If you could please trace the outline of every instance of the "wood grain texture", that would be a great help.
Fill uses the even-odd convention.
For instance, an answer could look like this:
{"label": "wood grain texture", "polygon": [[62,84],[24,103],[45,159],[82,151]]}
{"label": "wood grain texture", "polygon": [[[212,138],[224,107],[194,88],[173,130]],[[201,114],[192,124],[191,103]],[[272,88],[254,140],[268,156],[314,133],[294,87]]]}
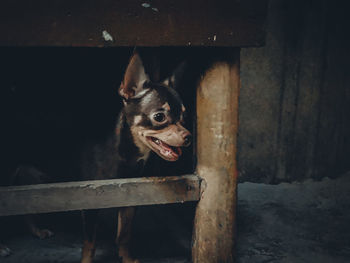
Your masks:
{"label": "wood grain texture", "polygon": [[233,49],[233,60],[214,63],[204,75],[197,89],[197,173],[203,180],[204,185],[202,194],[196,210],[192,254],[194,263],[205,263],[224,262],[229,263],[234,261],[233,249],[234,245],[236,205],[237,171],[236,153],[237,149],[238,115],[238,98],[240,85],[239,66],[240,49]]}
{"label": "wood grain texture", "polygon": [[262,48],[254,48],[242,49],[241,64],[242,92],[240,98],[239,162],[240,180],[267,183],[301,181],[309,178],[318,179],[325,177],[335,177],[349,170],[350,140],[349,141],[350,127],[349,117],[350,111],[350,75],[348,71],[350,65],[349,38],[347,33],[350,20],[348,13],[349,3],[345,1],[336,2],[328,0],[317,1],[289,0],[285,1],[270,0],[267,22],[266,46]]}
{"label": "wood grain texture", "polygon": [[[92,47],[115,46],[249,46],[261,46],[264,42],[264,21],[266,13],[266,0],[229,1],[225,0],[215,1],[201,1],[171,0],[167,1],[155,0],[150,2],[137,0],[128,1],[116,0],[53,0],[49,1],[41,0],[2,0],[0,4],[0,46],[85,46]],[[108,38],[103,37],[103,30],[109,34]]]}
{"label": "wood grain texture", "polygon": [[155,177],[88,181],[47,184],[21,186],[3,187],[0,188],[0,216],[41,213],[88,209],[118,207],[158,204],[179,203],[190,201],[196,201],[199,199],[200,187],[200,179],[194,175],[185,175],[176,177]]}

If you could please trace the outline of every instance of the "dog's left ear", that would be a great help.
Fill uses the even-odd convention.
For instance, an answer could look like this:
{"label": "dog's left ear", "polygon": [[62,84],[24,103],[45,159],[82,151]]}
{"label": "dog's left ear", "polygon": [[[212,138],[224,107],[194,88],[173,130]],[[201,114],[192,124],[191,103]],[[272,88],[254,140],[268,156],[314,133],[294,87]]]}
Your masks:
{"label": "dog's left ear", "polygon": [[133,55],[130,60],[125,73],[123,82],[121,84],[119,89],[119,93],[123,98],[127,100],[136,96],[139,92],[143,90],[143,84],[147,81],[149,81],[149,78],[145,71],[140,55],[135,51]]}
{"label": "dog's left ear", "polygon": [[187,63],[184,61],[178,65],[171,76],[167,78],[163,81],[162,80],[162,84],[175,89],[179,86],[179,81],[183,75],[187,67]]}

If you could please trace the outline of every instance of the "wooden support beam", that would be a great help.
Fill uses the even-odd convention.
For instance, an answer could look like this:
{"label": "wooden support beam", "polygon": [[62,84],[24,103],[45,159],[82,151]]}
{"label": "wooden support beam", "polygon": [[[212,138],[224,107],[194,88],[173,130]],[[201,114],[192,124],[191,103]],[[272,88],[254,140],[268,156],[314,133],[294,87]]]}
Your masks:
{"label": "wooden support beam", "polygon": [[197,89],[197,173],[203,180],[202,194],[196,210],[194,225],[192,257],[194,263],[217,263],[222,262],[229,263],[234,262],[233,250],[234,246],[236,208],[237,170],[236,154],[237,148],[238,116],[238,102],[240,83],[240,71],[239,60],[240,48],[228,50],[227,58],[223,62],[214,63],[204,75]]}
{"label": "wooden support beam", "polygon": [[4,187],[0,187],[0,216],[54,212],[74,210],[103,208],[133,206],[159,204],[180,203],[188,201],[198,201],[200,194],[200,179],[194,175],[185,175],[174,177],[159,177],[137,178],[74,182],[47,184]]}
{"label": "wooden support beam", "polygon": [[242,1],[234,0],[210,0],[206,1],[196,0],[169,0],[165,1],[159,0],[145,1],[131,0],[127,1],[121,0],[21,0],[1,0],[0,5],[0,46],[73,46],[78,47],[131,46],[263,46],[265,36],[264,25],[267,9],[267,0],[248,0]]}

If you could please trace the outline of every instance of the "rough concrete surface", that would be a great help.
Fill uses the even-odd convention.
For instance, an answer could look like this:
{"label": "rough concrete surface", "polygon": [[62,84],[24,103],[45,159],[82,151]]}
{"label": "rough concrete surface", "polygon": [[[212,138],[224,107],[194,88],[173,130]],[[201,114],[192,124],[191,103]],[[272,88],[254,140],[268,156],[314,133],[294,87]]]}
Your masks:
{"label": "rough concrete surface", "polygon": [[349,194],[350,184],[350,175],[349,173],[337,179],[330,179],[326,178],[319,182],[309,180],[301,183],[270,185],[251,183],[244,183],[239,186],[239,192],[238,253],[238,262],[243,263],[263,262],[300,263],[304,262],[333,263],[350,262],[350,198]]}
{"label": "rough concrete surface", "polygon": [[[341,263],[350,262],[350,172],[336,179],[330,179],[326,178],[318,182],[310,180],[300,183],[284,183],[277,185],[246,183],[239,184],[238,205],[238,224],[237,263],[260,263],[264,262],[295,263]],[[189,256],[190,248],[190,235],[177,220],[169,219],[164,215],[157,216],[155,206],[140,211],[138,223],[144,229],[136,237],[143,242],[144,248],[148,253],[142,252],[145,263],[182,263],[189,262],[185,255]],[[77,229],[77,214],[75,221],[69,223],[75,225],[74,230],[63,220],[64,227],[58,228],[54,237],[47,240],[38,240],[20,231],[7,237],[6,244],[14,251],[11,256],[0,259],[2,263],[47,262],[67,263],[79,262],[81,250],[81,239]],[[112,240],[100,240],[96,257],[96,263],[117,262]],[[172,232],[172,238],[161,236],[166,232]],[[147,235],[151,231],[156,231],[153,235]],[[163,213],[167,211],[163,206]]]}

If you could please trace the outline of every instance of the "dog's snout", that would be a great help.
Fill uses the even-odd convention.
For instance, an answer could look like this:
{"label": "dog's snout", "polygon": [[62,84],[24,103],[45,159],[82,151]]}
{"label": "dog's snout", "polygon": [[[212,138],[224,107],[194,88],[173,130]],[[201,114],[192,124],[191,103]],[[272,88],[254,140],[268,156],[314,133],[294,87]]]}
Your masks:
{"label": "dog's snout", "polygon": [[191,144],[192,138],[191,134],[190,134],[186,135],[186,137],[184,138],[184,142],[183,146],[187,147],[188,146]]}

